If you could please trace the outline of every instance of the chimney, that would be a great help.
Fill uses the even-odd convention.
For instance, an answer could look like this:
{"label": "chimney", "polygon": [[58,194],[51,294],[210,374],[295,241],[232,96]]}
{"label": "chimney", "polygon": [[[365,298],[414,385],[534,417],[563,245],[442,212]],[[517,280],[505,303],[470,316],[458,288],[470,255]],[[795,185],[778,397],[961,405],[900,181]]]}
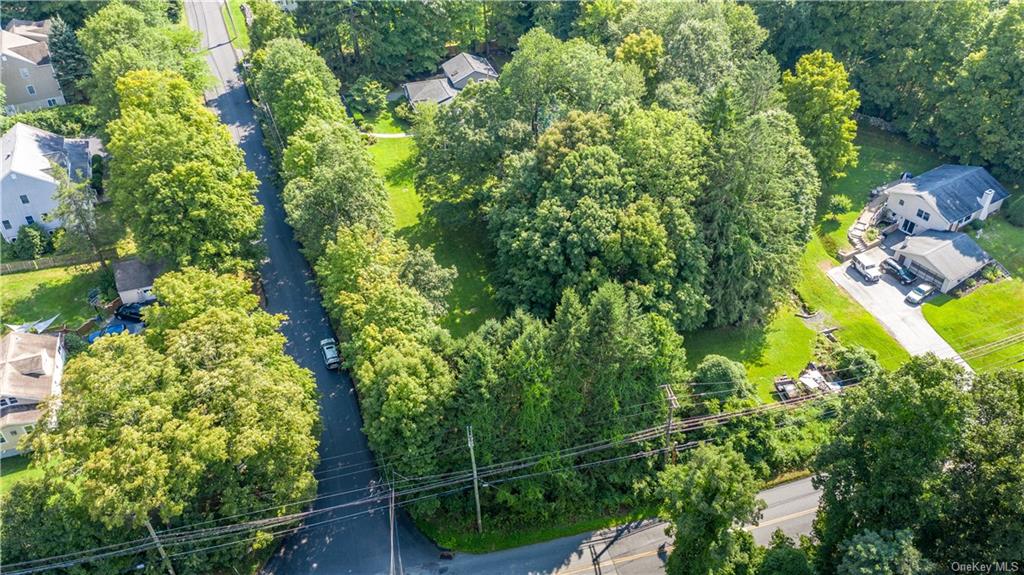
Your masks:
{"label": "chimney", "polygon": [[994,196],[994,189],[987,189],[983,194],[981,201],[982,206],[980,211],[979,220],[985,220],[989,214],[990,205]]}

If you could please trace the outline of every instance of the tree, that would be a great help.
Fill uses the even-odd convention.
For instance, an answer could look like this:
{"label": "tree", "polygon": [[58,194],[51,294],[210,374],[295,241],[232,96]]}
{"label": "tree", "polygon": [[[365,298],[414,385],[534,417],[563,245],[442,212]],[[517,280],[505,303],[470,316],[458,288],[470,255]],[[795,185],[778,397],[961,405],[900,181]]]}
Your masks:
{"label": "tree", "polygon": [[665,53],[662,38],[651,30],[644,29],[637,33],[629,34],[615,50],[615,57],[616,61],[631,63],[639,68],[644,77],[649,94],[656,83],[660,65]]}
{"label": "tree", "polygon": [[287,183],[282,194],[289,224],[294,228],[310,261],[317,261],[329,240],[333,239],[339,226],[352,226],[358,224],[383,231],[390,231],[394,223],[384,184],[361,137],[352,124],[348,120],[330,121],[315,119],[310,121],[292,137],[284,153],[283,174]]}
{"label": "tree", "polygon": [[838,575],[914,575],[928,571],[928,563],[914,546],[912,534],[909,530],[875,532],[870,530],[865,530],[845,543],[843,556],[837,570]]}
{"label": "tree", "polygon": [[794,546],[792,540],[783,533],[781,529],[777,529],[772,535],[771,545],[765,554],[756,572],[757,575],[815,575],[804,550]]}
{"label": "tree", "polygon": [[271,41],[280,38],[297,38],[298,34],[293,17],[288,13],[282,10],[279,5],[271,0],[250,0],[248,4],[252,13],[252,22],[249,26],[250,49],[252,53],[256,53]]}
{"label": "tree", "polygon": [[850,346],[836,345],[829,353],[834,369],[839,373],[843,379],[849,379],[861,381],[880,375],[884,370],[879,363],[875,352],[861,346]]}
{"label": "tree", "polygon": [[51,30],[48,38],[48,42],[54,73],[66,98],[71,102],[79,102],[82,98],[82,93],[78,83],[90,75],[90,65],[73,29],[57,14],[51,21]]}
{"label": "tree", "polygon": [[244,165],[242,154],[226,129],[195,95],[185,79],[173,72],[135,71],[118,81],[118,96],[121,101],[121,116],[107,127],[111,155],[109,191],[119,218],[130,225],[141,253],[148,258],[166,260],[177,264],[226,269],[248,266],[247,261],[254,256],[256,240],[259,236],[262,208],[255,200],[256,177]]}
{"label": "tree", "polygon": [[113,120],[120,112],[117,83],[121,77],[132,71],[142,70],[176,72],[185,79],[197,98],[209,82],[209,72],[205,60],[200,56],[198,34],[181,24],[171,24],[162,10],[167,5],[156,2],[157,10],[142,11],[148,5],[141,3],[130,6],[118,0],[114,0],[88,18],[77,34],[81,46],[92,67],[92,76],[82,81],[91,102],[96,108],[97,113],[104,123]]}
{"label": "tree", "polygon": [[913,358],[897,371],[867,381],[843,394],[843,408],[838,411],[836,432],[832,441],[823,446],[814,464],[816,486],[822,489],[821,510],[814,531],[820,542],[817,559],[819,573],[834,573],[841,560],[843,542],[866,529],[878,531],[908,529],[916,533],[934,517],[941,504],[936,492],[960,437],[969,411],[968,398],[961,386],[962,370],[955,363],[941,361],[930,355]]}
{"label": "tree", "polygon": [[20,259],[30,260],[40,257],[43,253],[45,246],[43,235],[45,233],[37,223],[23,225],[19,227],[14,247],[14,253]]}
{"label": "tree", "polygon": [[668,467],[658,475],[659,492],[662,499],[661,516],[670,522],[669,530],[675,535],[674,546],[666,567],[667,572],[674,575],[689,574],[728,573],[739,566],[750,562],[749,554],[753,547],[751,535],[742,529],[739,525],[756,523],[764,506],[763,502],[757,499],[758,483],[740,455],[727,448],[704,444],[694,450],[685,464]]}
{"label": "tree", "polygon": [[359,112],[372,115],[379,113],[386,105],[387,89],[380,83],[367,76],[360,76],[353,84],[350,93],[353,108]]}
{"label": "tree", "polygon": [[1014,225],[1018,227],[1024,227],[1024,203],[1018,199],[1008,205],[1006,214],[1007,220]]}
{"label": "tree", "polygon": [[87,181],[72,182],[65,170],[56,164],[52,164],[51,173],[58,185],[53,197],[57,205],[50,215],[52,219],[59,221],[67,234],[66,243],[81,240],[89,245],[105,272],[112,273],[104,256],[95,207],[96,201],[96,193]]}
{"label": "tree", "polygon": [[849,78],[844,65],[834,59],[831,53],[818,50],[799,58],[794,73],[787,70],[782,76],[782,86],[787,102],[787,108],[794,116],[808,148],[814,157],[820,178],[825,181],[830,181],[843,177],[847,168],[856,166],[858,150],[853,143],[858,126],[851,116],[860,106],[860,97],[857,91],[850,88]]}
{"label": "tree", "polygon": [[840,216],[851,211],[853,207],[853,202],[848,196],[841,194],[837,194],[830,197],[828,206],[829,216],[832,220],[838,220]]}
{"label": "tree", "polygon": [[723,403],[731,397],[748,398],[753,397],[757,394],[747,378],[746,368],[742,364],[719,355],[712,354],[705,357],[694,371],[694,382],[701,385],[695,387],[695,392],[704,398],[704,402],[710,402]]}

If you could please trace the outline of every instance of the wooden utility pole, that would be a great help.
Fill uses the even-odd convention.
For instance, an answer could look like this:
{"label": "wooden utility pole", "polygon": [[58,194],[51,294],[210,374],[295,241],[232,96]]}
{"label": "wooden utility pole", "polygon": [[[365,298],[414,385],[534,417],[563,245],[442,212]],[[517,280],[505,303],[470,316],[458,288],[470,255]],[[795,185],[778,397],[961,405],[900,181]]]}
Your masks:
{"label": "wooden utility pole", "polygon": [[670,456],[672,463],[676,462],[676,454],[674,442],[671,433],[673,421],[673,415],[675,410],[679,409],[679,402],[671,386],[666,384],[661,386],[665,394],[668,405],[668,410],[665,437],[665,446],[666,450],[665,457],[665,464],[668,465]]}
{"label": "wooden utility pole", "polygon": [[474,441],[473,437],[472,426],[470,425],[466,427],[467,433],[468,446],[470,451],[471,461],[473,473],[474,489],[478,532],[482,533],[482,519],[480,503],[479,492],[477,469],[475,459]]}
{"label": "wooden utility pole", "polygon": [[146,520],[146,526],[158,549],[160,555],[170,575],[176,575],[171,562],[164,549],[148,517]]}

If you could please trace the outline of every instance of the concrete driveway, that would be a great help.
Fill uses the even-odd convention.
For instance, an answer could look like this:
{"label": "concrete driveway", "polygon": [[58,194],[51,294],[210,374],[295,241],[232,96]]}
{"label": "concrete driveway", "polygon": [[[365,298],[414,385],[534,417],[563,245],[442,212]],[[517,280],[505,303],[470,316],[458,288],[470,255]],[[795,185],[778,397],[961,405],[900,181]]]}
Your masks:
{"label": "concrete driveway", "polygon": [[903,300],[914,284],[907,286],[900,285],[890,274],[883,274],[881,280],[873,284],[866,283],[862,275],[847,262],[828,271],[827,275],[879,321],[886,330],[891,335],[912,355],[922,355],[930,352],[941,358],[952,359],[956,361],[966,369],[970,370],[969,366],[939,334],[934,330],[924,317],[920,306],[911,306]]}

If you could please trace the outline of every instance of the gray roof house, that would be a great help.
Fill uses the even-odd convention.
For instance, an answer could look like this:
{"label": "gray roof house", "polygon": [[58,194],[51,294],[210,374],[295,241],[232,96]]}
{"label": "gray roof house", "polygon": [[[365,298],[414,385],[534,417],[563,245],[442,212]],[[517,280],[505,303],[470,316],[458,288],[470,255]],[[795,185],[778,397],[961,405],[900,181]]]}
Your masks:
{"label": "gray roof house", "polygon": [[893,249],[899,262],[907,266],[920,277],[937,285],[942,293],[947,293],[984,268],[992,259],[970,236],[960,232],[938,231],[930,230],[908,237]]}
{"label": "gray roof house", "polygon": [[0,224],[0,233],[5,240],[13,242],[21,225],[36,223],[51,231],[61,224],[57,221],[48,221],[48,214],[57,206],[52,197],[58,186],[52,172],[54,163],[67,170],[72,180],[81,181],[89,178],[91,174],[90,157],[90,141],[86,139],[70,139],[18,122],[0,138],[0,154],[2,158],[2,174],[0,178],[0,213],[2,217]]}
{"label": "gray roof house", "polygon": [[6,90],[6,110],[7,114],[66,104],[60,85],[56,79],[47,42],[52,22],[48,20],[40,21],[10,20],[0,34],[0,79]]}
{"label": "gray roof house", "polygon": [[9,332],[0,339],[0,458],[22,453],[19,442],[31,432],[42,415],[41,402],[60,396],[65,353],[62,336],[14,332]]}
{"label": "gray roof house", "polygon": [[152,264],[144,262],[137,258],[130,258],[113,263],[113,269],[116,288],[123,304],[127,304],[152,300],[155,297],[151,293],[155,279],[164,271],[166,266],[159,264]]}
{"label": "gray roof house", "polygon": [[884,191],[887,195],[886,206],[904,233],[913,234],[928,230],[956,231],[974,220],[983,220],[1000,208],[1010,193],[984,168],[976,166],[954,165],[946,164],[913,178],[899,182]]}
{"label": "gray roof house", "polygon": [[404,84],[403,89],[408,100],[413,107],[421,103],[428,102],[440,105],[448,103],[471,81],[497,80],[498,74],[486,59],[466,53],[461,53],[442,63],[441,67],[444,75],[419,81]]}

